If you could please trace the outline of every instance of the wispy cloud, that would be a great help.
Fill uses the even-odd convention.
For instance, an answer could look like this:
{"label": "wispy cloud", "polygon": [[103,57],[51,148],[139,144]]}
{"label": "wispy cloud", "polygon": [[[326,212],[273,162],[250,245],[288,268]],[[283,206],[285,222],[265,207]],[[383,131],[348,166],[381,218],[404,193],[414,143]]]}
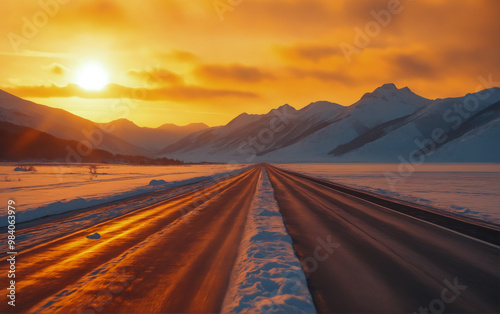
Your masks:
{"label": "wispy cloud", "polygon": [[24,49],[18,52],[10,51],[0,51],[0,55],[11,56],[23,57],[44,58],[55,58],[64,59],[71,58],[76,56],[76,54],[72,53],[51,52],[45,51],[40,51]]}
{"label": "wispy cloud", "polygon": [[303,60],[318,62],[325,59],[335,56],[341,56],[341,52],[339,47],[333,45],[307,44],[299,44],[289,47],[277,47],[276,49],[280,55],[287,59],[291,59],[292,61]]}
{"label": "wispy cloud", "polygon": [[139,70],[135,69],[131,69],[127,71],[128,75],[142,82],[148,82],[154,85],[184,85],[184,79],[180,76],[168,70],[161,68],[154,68],[149,70],[147,69],[143,69]]}
{"label": "wispy cloud", "polygon": [[210,64],[206,65],[201,65],[196,68],[194,72],[196,76],[209,81],[214,80],[227,81],[237,83],[257,83],[269,79],[274,79],[275,77],[272,73],[255,67],[238,64]]}
{"label": "wispy cloud", "polygon": [[193,63],[200,60],[200,57],[193,53],[189,51],[184,50],[172,49],[174,50],[166,51],[157,51],[153,53],[153,56],[157,58],[161,61],[175,61],[189,63]]}
{"label": "wispy cloud", "polygon": [[55,75],[61,76],[69,72],[69,69],[63,65],[59,63],[53,63],[51,64],[42,68],[49,70],[48,71],[51,73]]}
{"label": "wispy cloud", "polygon": [[3,87],[2,89],[20,97],[44,98],[59,97],[77,97],[91,99],[128,98],[142,100],[152,101],[171,100],[193,102],[202,102],[220,98],[252,99],[259,98],[258,94],[252,92],[226,89],[210,89],[197,86],[180,86],[156,88],[152,89],[138,88],[133,88],[115,84],[108,84],[103,90],[97,91],[89,91],[82,88],[75,84],[69,84],[65,86],[60,86],[52,84],[50,85],[16,86],[17,87]]}

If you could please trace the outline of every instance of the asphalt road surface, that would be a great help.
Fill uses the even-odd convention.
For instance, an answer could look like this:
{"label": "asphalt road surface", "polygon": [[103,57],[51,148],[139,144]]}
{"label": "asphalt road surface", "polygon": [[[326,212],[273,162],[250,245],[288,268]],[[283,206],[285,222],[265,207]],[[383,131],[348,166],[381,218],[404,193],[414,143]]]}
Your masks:
{"label": "asphalt road surface", "polygon": [[[64,312],[128,313],[141,312],[155,313],[172,312],[220,312],[232,268],[235,261],[247,214],[260,174],[260,166],[197,192],[188,193],[166,203],[142,209],[32,248],[17,255],[17,268],[16,305],[15,309],[7,305],[7,301],[0,303],[0,312]],[[101,239],[93,241],[85,237],[96,232],[101,235]],[[7,291],[7,280],[2,280],[1,291]],[[7,263],[2,263],[1,273],[7,273]],[[207,196],[199,198],[200,193]]]}
{"label": "asphalt road surface", "polygon": [[268,171],[285,224],[294,244],[294,248],[308,276],[308,285],[318,311],[329,313],[439,313],[496,313],[500,311],[500,251],[498,247],[479,241],[450,230],[383,207],[274,167],[269,167]]}

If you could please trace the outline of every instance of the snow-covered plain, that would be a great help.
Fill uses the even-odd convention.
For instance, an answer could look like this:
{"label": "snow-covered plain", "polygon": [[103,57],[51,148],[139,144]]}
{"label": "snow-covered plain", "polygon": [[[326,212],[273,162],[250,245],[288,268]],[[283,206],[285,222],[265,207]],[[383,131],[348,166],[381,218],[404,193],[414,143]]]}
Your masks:
{"label": "snow-covered plain", "polygon": [[249,212],[236,264],[233,270],[228,290],[226,294],[222,310],[223,313],[316,313],[312,298],[307,286],[306,277],[302,270],[300,262],[294,252],[291,239],[287,232],[275,198],[273,189],[265,169],[261,175],[251,208]]}
{"label": "snow-covered plain", "polygon": [[[201,181],[219,175],[241,169],[243,165],[195,165],[173,166],[138,166],[97,164],[95,170],[88,164],[35,164],[36,172],[28,171],[14,171],[18,163],[2,163],[0,167],[0,196],[6,205],[8,200],[14,200],[16,204],[16,221],[21,222],[39,218],[44,216],[97,205],[158,190]],[[0,216],[5,216],[7,210],[5,205],[0,211]],[[8,219],[0,219],[0,226],[5,226]]]}
{"label": "snow-covered plain", "polygon": [[421,205],[456,215],[463,216],[499,226],[500,222],[500,164],[425,164],[414,166],[407,164],[284,164],[278,166],[293,171],[358,189],[367,191]]}

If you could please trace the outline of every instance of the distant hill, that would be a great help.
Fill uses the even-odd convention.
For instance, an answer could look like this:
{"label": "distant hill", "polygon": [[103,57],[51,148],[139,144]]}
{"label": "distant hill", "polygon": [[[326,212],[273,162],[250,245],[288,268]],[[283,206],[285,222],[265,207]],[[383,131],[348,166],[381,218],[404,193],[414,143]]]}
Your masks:
{"label": "distant hill", "polygon": [[185,126],[178,126],[171,124],[166,124],[156,128],[139,127],[127,119],[120,119],[104,124],[91,121],[70,113],[64,110],[50,107],[29,101],[0,90],[0,121],[13,123],[17,125],[29,127],[52,135],[61,139],[80,141],[90,139],[97,149],[102,149],[113,153],[131,155],[143,155],[152,156],[162,148],[193,132],[209,127],[202,123],[196,123]]}
{"label": "distant hill", "polygon": [[194,132],[208,128],[207,124],[199,123],[195,123],[184,126],[178,126],[174,124],[165,124],[157,128],[141,127],[126,119],[119,119],[103,124],[97,124],[100,126],[112,131],[112,134],[138,147],[144,148],[147,151],[152,152],[156,152],[160,149]]}
{"label": "distant hill", "polygon": [[184,132],[190,133],[202,130],[208,128],[209,126],[203,123],[191,123],[187,125],[181,126],[179,126],[175,124],[170,123],[166,123],[156,128],[157,129],[179,132]]}
{"label": "distant hill", "polygon": [[102,130],[93,122],[63,110],[42,105],[31,102],[5,92],[0,90],[0,121],[12,123],[17,125],[29,127],[52,135],[60,139],[80,141],[83,140],[90,140],[95,147],[93,148],[101,149],[115,153],[134,155],[142,155],[146,153],[142,148],[133,145],[111,133]]}
{"label": "distant hill", "polygon": [[0,123],[0,144],[3,148],[0,152],[0,161],[48,161],[71,162],[112,163],[143,164],[173,165],[184,164],[180,161],[166,158],[160,158],[154,159],[141,156],[134,156],[115,154],[99,149],[95,149],[88,151],[84,148],[76,141],[59,139],[52,135],[35,129],[6,122]]}

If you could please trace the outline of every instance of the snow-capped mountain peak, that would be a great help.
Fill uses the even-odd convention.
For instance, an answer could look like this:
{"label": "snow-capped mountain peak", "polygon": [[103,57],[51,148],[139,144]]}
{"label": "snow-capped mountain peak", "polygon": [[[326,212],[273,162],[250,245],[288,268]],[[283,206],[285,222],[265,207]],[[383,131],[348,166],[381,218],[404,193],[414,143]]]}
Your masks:
{"label": "snow-capped mountain peak", "polygon": [[259,119],[260,119],[260,115],[254,114],[249,114],[245,112],[232,119],[226,126],[230,128],[238,128],[251,123]]}
{"label": "snow-capped mountain peak", "polygon": [[294,107],[289,105],[290,104],[285,104],[283,105],[282,105],[276,109],[273,109],[269,111],[266,115],[272,115],[278,112],[296,113],[297,111]]}
{"label": "snow-capped mountain peak", "polygon": [[384,91],[388,91],[392,92],[393,91],[397,91],[399,90],[394,83],[387,83],[375,89],[374,93]]}
{"label": "snow-capped mountain peak", "polygon": [[401,88],[401,89],[397,88],[395,84],[389,83],[376,88],[373,92],[365,93],[357,103],[363,102],[369,99],[374,98],[378,99],[387,100],[391,98],[398,97],[396,98],[425,99],[411,91],[408,87]]}
{"label": "snow-capped mountain peak", "polygon": [[308,105],[300,110],[300,112],[305,113],[316,113],[328,111],[332,110],[346,108],[343,106],[339,105],[339,104],[326,101],[316,101],[318,102],[313,102]]}
{"label": "snow-capped mountain peak", "polygon": [[392,83],[383,85],[370,93],[366,93],[362,98],[347,109],[345,115],[355,120],[354,123],[358,125],[358,129],[369,128],[393,119],[402,117],[413,113],[417,110],[429,104],[431,100],[422,97],[414,93],[408,88],[399,89]]}

